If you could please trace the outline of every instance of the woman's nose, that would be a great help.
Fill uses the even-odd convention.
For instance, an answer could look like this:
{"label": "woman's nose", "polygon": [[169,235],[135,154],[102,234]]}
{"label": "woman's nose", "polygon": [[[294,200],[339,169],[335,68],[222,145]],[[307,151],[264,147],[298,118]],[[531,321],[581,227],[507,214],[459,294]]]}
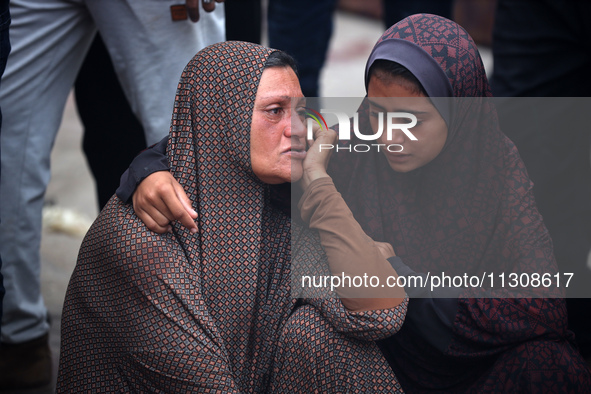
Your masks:
{"label": "woman's nose", "polygon": [[402,130],[394,128],[390,131],[392,132],[386,132],[387,135],[391,133],[391,138],[387,138],[389,143],[394,144],[401,144],[405,142],[406,140],[406,136],[404,132]]}
{"label": "woman's nose", "polygon": [[290,137],[305,138],[306,130],[304,123],[302,119],[294,109],[291,113],[289,123],[286,127],[286,136]]}

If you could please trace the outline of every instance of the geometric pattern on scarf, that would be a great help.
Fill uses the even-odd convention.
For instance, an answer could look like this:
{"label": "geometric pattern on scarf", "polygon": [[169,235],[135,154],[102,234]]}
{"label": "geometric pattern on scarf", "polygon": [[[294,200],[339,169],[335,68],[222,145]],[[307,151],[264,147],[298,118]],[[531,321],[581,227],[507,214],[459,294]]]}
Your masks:
{"label": "geometric pattern on scarf", "polygon": [[[268,379],[257,376],[258,364],[269,364],[272,353],[267,347],[274,343],[282,313],[285,317],[291,308],[286,302],[291,302],[290,296],[285,293],[285,278],[289,276],[290,236],[290,219],[269,206],[269,188],[255,176],[250,166],[250,127],[256,93],[265,62],[272,50],[261,46],[242,42],[227,42],[212,46],[198,53],[182,74],[175,103],[168,148],[169,164],[173,175],[184,188],[199,214],[197,234],[192,235],[180,224],[175,224],[179,239],[190,262],[198,271],[205,303],[215,323],[216,336],[221,339],[220,348],[233,349],[228,354],[229,361],[237,376],[260,381]],[[239,387],[253,386],[250,382],[244,381]],[[250,368],[251,373],[243,373]]]}
{"label": "geometric pattern on scarf", "polygon": [[[452,118],[448,126],[448,139],[442,152],[429,164],[408,173],[394,173],[381,153],[350,154],[344,151],[332,156],[328,171],[364,231],[375,240],[390,243],[406,265],[418,272],[444,272],[449,275],[477,275],[484,272],[557,273],[551,240],[534,202],[531,182],[515,146],[499,129],[496,112],[487,97],[492,95],[476,45],[465,30],[455,23],[439,16],[419,14],[408,17],[388,29],[378,41],[397,39],[410,41],[426,52],[438,63],[449,79],[454,95]],[[565,371],[589,388],[589,375],[581,372],[582,360],[568,342],[571,338],[566,326],[566,312],[563,299],[500,298],[471,298],[480,290],[468,289],[460,300],[453,328],[453,338],[445,354],[440,354],[403,328],[392,339],[396,347],[395,371],[405,389],[420,391],[463,384],[463,390],[479,391],[492,385],[499,375],[491,373],[483,380],[468,372],[486,365],[512,346],[540,337],[562,343],[560,359],[568,359],[571,364],[562,362],[545,369],[548,362],[542,356],[530,355],[528,368],[542,368],[548,379],[559,378],[552,371]],[[516,381],[526,376],[521,365],[503,375],[506,382]],[[366,105],[359,109],[361,127],[370,127]],[[442,369],[434,364],[449,366],[446,373],[436,374]],[[365,143],[354,138],[341,144]],[[557,355],[555,349],[547,355]]]}

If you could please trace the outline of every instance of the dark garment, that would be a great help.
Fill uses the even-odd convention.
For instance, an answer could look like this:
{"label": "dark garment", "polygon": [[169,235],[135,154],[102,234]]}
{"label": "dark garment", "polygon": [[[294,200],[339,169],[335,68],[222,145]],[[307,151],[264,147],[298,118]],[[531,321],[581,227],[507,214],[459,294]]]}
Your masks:
{"label": "dark garment", "polygon": [[99,206],[99,210],[103,208],[114,193],[118,186],[119,178],[129,165],[135,156],[146,147],[143,127],[132,111],[116,76],[110,56],[99,34],[97,33],[77,77],[75,84],[75,95],[78,112],[84,128],[83,143],[84,152],[95,181]]}
{"label": "dark garment", "polygon": [[591,25],[587,22],[591,11],[591,5],[588,1],[570,0],[498,0],[493,35],[494,74],[490,80],[494,95],[500,97],[572,97],[589,96],[591,81],[588,71],[591,60]]}
{"label": "dark garment", "polygon": [[[413,43],[417,52],[430,54],[447,76],[455,98],[472,98],[456,102],[450,117],[435,103],[448,126],[448,136],[444,148],[435,159],[420,168],[404,173],[393,172],[381,153],[350,154],[345,150],[331,157],[329,173],[359,223],[372,239],[390,243],[405,265],[419,273],[445,273],[449,275],[475,275],[487,272],[557,272],[550,238],[535,205],[531,183],[515,147],[500,131],[496,116],[487,79],[475,44],[466,32],[454,22],[430,15],[414,15],[398,23],[386,31],[374,49],[383,59],[401,63],[412,58],[413,47],[396,40]],[[445,391],[450,392],[588,392],[591,388],[589,372],[581,356],[574,348],[572,334],[568,330],[564,299],[516,298],[508,291],[496,294],[506,294],[506,298],[486,298],[484,289],[468,288],[458,297],[456,313],[451,321],[448,307],[434,303],[428,307],[442,310],[440,316],[453,323],[445,341],[427,339],[429,328],[418,329],[406,323],[398,333],[379,344],[405,390],[409,392]],[[410,323],[419,321],[429,312],[422,307],[414,307],[411,298],[406,320]],[[359,118],[360,128],[370,128],[367,107],[361,106]],[[420,64],[404,64],[415,75],[426,66],[422,59]],[[389,50],[394,46],[404,47],[404,51]],[[340,144],[353,144],[360,141],[353,139]],[[437,333],[447,325],[441,324],[435,327]],[[427,93],[434,87],[424,86]]]}
{"label": "dark garment", "polygon": [[261,43],[261,21],[262,9],[261,0],[228,0],[224,2],[226,33],[226,40],[230,41],[237,40],[255,43]]}
{"label": "dark garment", "polygon": [[[553,241],[556,260],[561,271],[574,273],[573,280],[582,284],[569,287],[567,303],[570,329],[574,331],[578,345],[585,357],[591,356],[591,300],[572,298],[578,296],[569,289],[583,288],[591,282],[591,271],[586,265],[591,246],[591,168],[590,164],[591,128],[582,125],[587,125],[588,107],[557,99],[552,112],[540,111],[533,105],[500,105],[498,109],[502,129],[517,147],[534,184],[533,190],[538,207]],[[510,97],[588,97],[591,90],[591,26],[589,22],[591,3],[577,0],[499,0],[496,13],[493,45],[494,71],[491,83],[495,96]],[[524,119],[536,119],[537,123],[524,124]]]}
{"label": "dark garment", "polygon": [[137,156],[131,163],[129,167],[122,175],[120,180],[120,184],[116,191],[117,196],[124,202],[131,202],[131,198],[138,184],[149,175],[158,171],[169,171],[168,159],[166,155],[166,148],[170,137],[166,136],[159,142]]}
{"label": "dark garment", "polygon": [[333,15],[336,5],[336,0],[307,0],[303,1],[283,0],[270,0],[268,10],[268,24],[269,46],[286,52],[295,58],[298,68],[298,74],[303,94],[307,97],[319,97],[319,78],[321,70],[324,64],[333,27]]}
{"label": "dark garment", "polygon": [[[454,322],[458,309],[458,297],[464,289],[459,288],[439,287],[433,290],[428,287],[406,285],[405,289],[410,300],[409,307],[413,309],[413,313],[408,314],[404,324],[407,330],[416,332],[430,344],[443,353],[451,343]],[[425,274],[417,273],[404,264],[400,257],[396,256],[388,259],[398,275],[407,278]],[[379,343],[380,349],[388,349],[391,341],[387,339]],[[391,355],[390,350],[384,350],[385,354]],[[391,360],[392,356],[387,358]]]}
{"label": "dark garment", "polygon": [[448,19],[452,19],[453,0],[415,0],[411,1],[405,0],[383,0],[383,18],[386,28],[411,15],[419,13],[426,13],[438,15]]}
{"label": "dark garment", "polygon": [[[0,3],[0,77],[1,77],[5,69],[7,59],[10,52],[9,27],[10,23],[9,0],[1,0]],[[2,318],[2,306],[5,289],[3,285],[3,277],[1,272],[2,264],[1,255],[0,257],[0,321]],[[0,109],[0,131],[1,133],[2,118],[2,114]]]}

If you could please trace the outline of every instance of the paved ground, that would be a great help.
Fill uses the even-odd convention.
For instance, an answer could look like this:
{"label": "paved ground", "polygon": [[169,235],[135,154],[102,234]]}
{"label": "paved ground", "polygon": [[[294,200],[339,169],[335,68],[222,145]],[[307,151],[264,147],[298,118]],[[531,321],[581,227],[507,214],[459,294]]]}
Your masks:
{"label": "paved ground", "polygon": [[[89,221],[93,220],[97,213],[94,185],[81,149],[81,127],[72,98],[70,97],[64,115],[64,119],[53,151],[52,162],[52,178],[45,198],[59,207],[77,212]],[[363,73],[366,59],[373,45],[384,29],[380,22],[340,12],[336,16],[334,33],[327,64],[322,75],[322,95],[328,97],[360,97],[364,96]],[[57,372],[59,352],[61,310],[68,281],[74,267],[82,236],[73,236],[46,228],[43,233],[41,254],[43,263],[42,270],[42,288],[46,303],[49,309],[52,323],[50,338],[54,361],[54,372]],[[490,65],[490,52],[485,49],[482,54],[486,65]]]}

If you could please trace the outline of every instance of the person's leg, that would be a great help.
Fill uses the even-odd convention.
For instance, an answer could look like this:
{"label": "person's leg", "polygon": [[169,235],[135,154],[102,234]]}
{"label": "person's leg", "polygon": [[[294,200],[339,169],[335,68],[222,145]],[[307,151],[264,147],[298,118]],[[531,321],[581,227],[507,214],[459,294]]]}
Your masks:
{"label": "person's leg", "polygon": [[83,149],[94,178],[98,196],[99,210],[103,208],[118,187],[121,174],[126,170],[135,156],[146,147],[144,132],[141,124],[133,113],[117,78],[109,55],[99,34],[97,34],[81,68],[75,83],[75,97],[79,115],[84,128]]}
{"label": "person's leg", "polygon": [[[94,33],[93,24],[81,1],[11,0],[10,7],[12,22],[10,29],[12,49],[2,81],[0,104],[4,115],[0,145],[2,152],[1,162],[2,172],[0,197],[1,205],[0,243],[6,292],[3,305],[4,313],[2,320],[2,348],[0,352],[2,387],[43,384],[50,377],[51,367],[46,337],[48,332],[47,313],[41,293],[40,278],[40,244],[43,198],[50,175],[49,162],[52,145],[61,120],[64,105],[78,69]],[[39,354],[31,349],[32,345],[41,350]]]}
{"label": "person's leg", "polygon": [[176,22],[171,21],[169,7],[172,2],[159,0],[87,0],[86,3],[100,32],[111,57],[116,72],[132,109],[144,127],[147,145],[160,141],[169,131],[173,104],[178,81],[182,71],[191,58],[201,49],[210,44],[224,40],[224,12],[222,4],[217,4],[214,13],[208,14],[202,11],[200,21],[194,24],[188,20]]}
{"label": "person's leg", "polygon": [[[0,3],[0,77],[3,75],[10,50],[9,29],[10,21],[9,0],[1,0]],[[0,257],[0,322],[3,314],[2,305],[5,291],[3,283],[3,277],[1,272],[2,264],[1,255]],[[2,120],[2,114],[0,110],[0,130],[1,132]],[[0,326],[0,335],[1,333],[1,324]],[[1,177],[1,171],[0,173],[0,179]]]}
{"label": "person's leg", "polygon": [[591,84],[591,78],[588,71],[591,60],[591,29],[585,17],[591,12],[591,3],[574,0],[557,1],[551,0],[498,0],[493,31],[493,51],[494,69],[491,81],[491,87],[495,97],[588,97]]}
{"label": "person's leg", "polygon": [[261,43],[261,21],[262,9],[261,0],[228,0],[224,2],[225,14],[226,38],[228,41],[235,40],[257,43]]}
{"label": "person's leg", "polygon": [[307,0],[303,1],[283,0],[270,0],[268,8],[268,31],[270,47],[282,50],[293,56],[297,63],[300,82],[303,94],[308,97],[319,97],[319,79],[321,70],[324,64],[333,27],[333,15],[336,5],[336,0]]}
{"label": "person's leg", "polygon": [[94,33],[92,21],[80,3],[69,1],[23,0],[12,0],[11,4],[12,24],[10,29],[12,50],[2,82],[0,102],[4,115],[1,139],[2,163],[0,250],[4,260],[3,273],[5,277],[7,292],[4,307],[2,342],[17,343],[47,334],[46,310],[40,292],[39,274],[40,268],[39,259],[41,216],[44,193],[50,175],[49,162],[52,145],[61,120],[63,108],[77,72]]}
{"label": "person's leg", "polygon": [[361,393],[391,393],[402,392],[400,384],[382,353],[373,341],[363,341],[348,337],[338,332],[312,305],[304,305],[293,313],[283,328],[275,358],[271,392],[278,393],[291,393],[296,386],[300,392]]}

